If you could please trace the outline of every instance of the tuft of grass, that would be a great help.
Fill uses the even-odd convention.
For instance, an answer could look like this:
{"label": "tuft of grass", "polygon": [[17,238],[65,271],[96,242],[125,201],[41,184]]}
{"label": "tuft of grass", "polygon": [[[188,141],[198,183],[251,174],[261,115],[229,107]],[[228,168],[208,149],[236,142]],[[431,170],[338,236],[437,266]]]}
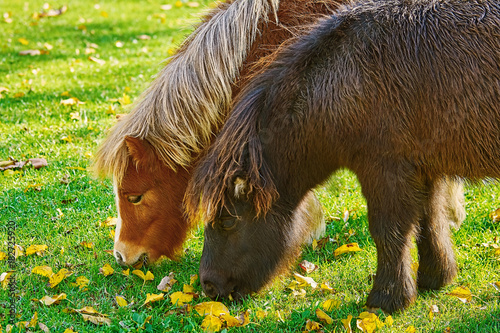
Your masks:
{"label": "tuft of grass", "polygon": [[[169,295],[190,282],[190,276],[196,274],[203,244],[203,230],[197,228],[185,245],[184,255],[176,262],[166,260],[148,268],[156,278],[151,282],[144,282],[134,275],[125,276],[106,250],[114,248],[109,235],[111,228],[100,226],[103,220],[116,214],[111,182],[92,178],[86,170],[98,144],[115,121],[115,114],[127,112],[126,96],[133,101],[144,90],[172,52],[192,29],[199,14],[212,1],[202,0],[200,8],[176,7],[173,0],[161,1],[106,0],[90,2],[78,0],[50,3],[54,9],[66,4],[69,10],[61,16],[33,19],[33,13],[42,11],[45,1],[35,0],[29,2],[0,0],[3,17],[0,21],[0,86],[9,89],[0,96],[0,160],[42,157],[48,159],[48,166],[38,170],[28,167],[15,174],[0,172],[0,251],[7,252],[7,221],[16,221],[15,242],[25,248],[33,244],[46,244],[48,249],[43,256],[32,255],[17,258],[16,322],[29,321],[36,311],[38,320],[57,333],[69,328],[79,332],[124,332],[142,330],[153,332],[200,332],[203,318],[192,312],[187,312],[170,302]],[[333,323],[322,328],[326,331],[344,331],[341,319],[359,316],[372,284],[371,279],[376,270],[376,250],[368,230],[365,202],[355,175],[342,170],[316,190],[328,221],[327,232],[328,242],[320,249],[304,248],[301,258],[317,264],[319,269],[308,275],[318,282],[326,282],[337,292],[324,293],[307,288],[305,297],[295,296],[287,287],[293,279],[292,274],[280,277],[263,291],[237,304],[228,304],[232,315],[250,309],[251,324],[245,327],[228,329],[234,332],[299,332],[305,330],[306,320],[318,321],[315,311],[327,299],[338,299],[339,307],[327,312],[333,319]],[[500,294],[490,283],[500,281],[500,258],[482,244],[500,244],[500,224],[493,222],[488,214],[500,206],[500,185],[493,183],[479,183],[466,186],[467,218],[460,229],[453,232],[460,272],[454,283],[442,290],[422,293],[407,311],[393,315],[394,325],[381,327],[378,332],[403,332],[412,325],[419,332],[500,332]],[[65,267],[74,273],[54,288],[47,287],[47,278],[31,273],[32,268],[48,264],[55,272]],[[147,293],[159,293],[156,287],[162,277],[172,272],[179,282],[166,295],[166,300],[143,306]],[[83,320],[81,315],[62,311],[67,308],[76,309],[91,306],[111,319],[111,326],[97,326]],[[9,292],[0,288],[0,326],[4,329],[9,318]],[[467,286],[473,293],[472,302],[465,304],[447,294],[456,286]],[[334,258],[333,252],[338,246],[356,241],[364,251]],[[65,292],[68,298],[57,305],[45,306],[35,300]],[[42,48],[50,53],[37,56],[20,56],[19,51]],[[59,101],[74,96],[86,104],[65,107]],[[86,291],[72,285],[80,275],[90,280]],[[116,273],[106,277],[98,273],[103,264],[110,264]],[[118,294],[132,304],[126,308],[119,308],[114,300]],[[0,262],[0,273],[10,270],[7,260]],[[429,308],[436,304],[440,311],[430,319]],[[89,60],[89,56],[104,60],[104,65]],[[173,4],[172,10],[161,10],[162,4]],[[345,208],[351,212],[348,220],[342,219]],[[93,243],[92,249],[81,246],[83,241]],[[267,317],[257,318],[258,311],[267,311]],[[201,294],[201,286],[196,281],[195,290]],[[148,40],[139,39],[140,34],[151,36]],[[202,296],[192,304],[209,300]],[[21,37],[28,41],[27,46],[20,43]],[[297,265],[291,271],[301,272]]]}

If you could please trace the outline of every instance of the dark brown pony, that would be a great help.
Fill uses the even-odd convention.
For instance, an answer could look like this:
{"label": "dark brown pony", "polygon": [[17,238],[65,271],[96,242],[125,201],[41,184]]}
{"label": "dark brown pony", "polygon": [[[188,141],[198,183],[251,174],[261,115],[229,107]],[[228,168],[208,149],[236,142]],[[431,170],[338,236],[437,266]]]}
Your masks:
{"label": "dark brown pony", "polygon": [[[201,210],[208,220],[200,269],[200,279],[207,296],[241,298],[260,289],[295,251],[293,212],[305,194],[339,168],[348,168],[356,173],[367,201],[369,228],[377,248],[378,266],[372,289],[367,300],[367,306],[391,312],[407,307],[417,296],[417,289],[437,289],[451,282],[457,271],[450,236],[446,205],[449,200],[448,180],[458,176],[475,180],[500,177],[500,6],[496,0],[467,1],[457,0],[362,0],[344,8],[283,51],[269,68],[257,76],[243,91],[214,145],[200,162],[190,182],[186,204],[192,217]],[[410,250],[413,235],[417,241],[420,262],[416,283],[412,278]]]}
{"label": "dark brown pony", "polygon": [[[182,202],[192,167],[201,151],[207,146],[226,118],[233,94],[245,85],[248,76],[266,63],[265,58],[278,48],[284,41],[305,31],[306,27],[321,17],[332,12],[341,0],[237,0],[224,3],[208,15],[159,74],[156,79],[135,105],[131,113],[119,121],[99,148],[94,166],[97,173],[113,177],[118,215],[114,253],[119,264],[133,264],[140,260],[156,261],[162,254],[174,259],[185,239],[190,225],[184,217]],[[318,213],[319,203],[315,200],[305,200],[303,210],[310,210],[310,215],[322,220]]]}

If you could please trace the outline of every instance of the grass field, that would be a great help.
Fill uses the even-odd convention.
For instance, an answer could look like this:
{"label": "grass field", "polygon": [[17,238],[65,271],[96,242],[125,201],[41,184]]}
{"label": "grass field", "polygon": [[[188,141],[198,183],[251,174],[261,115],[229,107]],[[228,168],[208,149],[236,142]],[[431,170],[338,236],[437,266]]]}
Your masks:
{"label": "grass field", "polygon": [[[197,274],[203,242],[203,228],[193,231],[178,262],[165,260],[151,267],[140,269],[155,275],[153,281],[144,281],[134,274],[126,275],[105,250],[113,249],[112,228],[101,225],[107,218],[116,214],[111,181],[95,179],[87,169],[99,143],[115,121],[115,115],[127,112],[130,102],[139,96],[175,48],[191,30],[199,15],[212,2],[201,0],[199,7],[177,6],[172,0],[160,1],[107,0],[55,2],[50,3],[52,10],[67,4],[67,11],[56,17],[37,17],[32,14],[44,11],[44,1],[0,0],[0,141],[0,161],[45,158],[49,164],[40,170],[27,166],[21,170],[0,172],[0,252],[7,253],[8,221],[16,221],[15,243],[26,250],[32,245],[48,245],[42,255],[23,255],[16,259],[15,323],[31,320],[36,313],[38,323],[43,323],[53,332],[63,332],[68,329],[78,332],[123,332],[132,331],[169,332],[199,332],[204,318],[189,309],[172,304],[169,296],[191,283],[190,276]],[[306,247],[299,261],[305,259],[320,267],[308,275],[297,266],[292,271],[311,277],[317,282],[328,283],[336,292],[323,292],[304,286],[305,293],[294,292],[288,287],[294,279],[292,274],[278,278],[265,290],[239,304],[227,303],[232,316],[250,309],[248,326],[225,329],[232,332],[305,332],[307,320],[320,322],[315,312],[328,299],[336,300],[336,306],[326,311],[333,320],[330,324],[322,322],[321,329],[326,332],[346,332],[343,322],[350,314],[353,331],[362,332],[355,325],[371,287],[371,279],[376,269],[376,250],[368,231],[365,203],[355,176],[342,170],[317,190],[328,220],[328,240],[323,247]],[[393,324],[377,328],[375,332],[500,332],[500,291],[493,285],[500,280],[500,223],[492,221],[491,213],[500,207],[500,185],[492,183],[466,185],[467,219],[459,230],[453,231],[459,273],[453,284],[439,291],[420,293],[416,303],[404,312],[392,315]],[[155,286],[172,271],[177,281],[161,301],[143,306],[148,293],[160,294]],[[65,269],[73,273],[53,288],[49,287],[47,277],[32,273],[34,267],[47,265],[55,272]],[[111,324],[98,326],[84,319],[84,315],[64,309],[80,309],[89,305],[110,319]],[[6,330],[12,298],[7,289],[0,288],[0,328]],[[340,245],[357,242],[363,251],[334,258],[333,251]],[[472,293],[471,300],[465,303],[448,294],[458,287],[467,287]],[[63,293],[67,296],[59,304],[45,305],[37,300]],[[190,305],[208,301],[202,294],[199,280],[191,284],[198,296]],[[65,105],[60,102],[73,96],[85,104]],[[82,276],[89,280],[85,289],[72,285]],[[99,270],[108,263],[115,271],[106,277]],[[0,274],[9,271],[9,262],[4,258],[0,263]],[[115,300],[119,294],[130,304],[120,307]],[[19,55],[25,50],[38,50],[39,55]],[[387,322],[385,314],[378,314],[381,322]],[[161,9],[164,4],[174,5],[168,10]],[[43,331],[38,325],[28,331]]]}

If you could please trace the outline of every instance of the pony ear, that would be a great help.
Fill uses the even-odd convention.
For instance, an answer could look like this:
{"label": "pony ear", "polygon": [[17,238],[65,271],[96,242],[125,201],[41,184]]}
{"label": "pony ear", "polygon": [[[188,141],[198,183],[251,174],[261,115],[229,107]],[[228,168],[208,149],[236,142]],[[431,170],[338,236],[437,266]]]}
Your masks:
{"label": "pony ear", "polygon": [[128,149],[129,154],[132,158],[135,163],[138,164],[149,165],[155,161],[156,157],[151,145],[145,140],[133,137],[127,136],[125,138],[125,143]]}

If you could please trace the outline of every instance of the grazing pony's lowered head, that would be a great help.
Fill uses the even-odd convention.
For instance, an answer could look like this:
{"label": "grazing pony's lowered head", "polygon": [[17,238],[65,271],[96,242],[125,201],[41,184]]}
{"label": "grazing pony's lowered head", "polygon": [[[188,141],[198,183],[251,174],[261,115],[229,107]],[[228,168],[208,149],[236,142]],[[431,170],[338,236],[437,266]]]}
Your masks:
{"label": "grazing pony's lowered head", "polygon": [[115,233],[114,255],[118,263],[122,265],[133,265],[140,261],[144,263],[155,262],[162,254],[174,260],[185,239],[189,225],[183,217],[182,200],[189,177],[189,171],[181,168],[176,172],[160,161],[152,145],[146,140],[125,136],[123,143],[123,159],[124,171],[114,177],[114,189],[118,214],[117,225]]}

